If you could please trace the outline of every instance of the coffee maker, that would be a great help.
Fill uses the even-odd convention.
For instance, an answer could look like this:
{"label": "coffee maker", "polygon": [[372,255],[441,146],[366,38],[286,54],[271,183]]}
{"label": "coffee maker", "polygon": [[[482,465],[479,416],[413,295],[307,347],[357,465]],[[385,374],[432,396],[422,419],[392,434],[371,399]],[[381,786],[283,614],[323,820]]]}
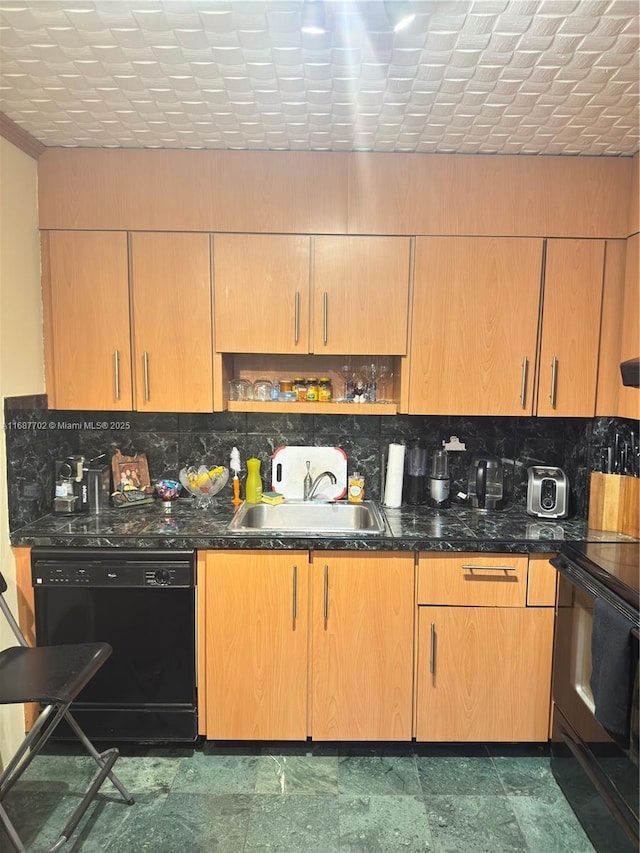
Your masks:
{"label": "coffee maker", "polygon": [[70,456],[64,459],[55,461],[55,483],[54,506],[53,510],[55,514],[68,515],[83,514],[89,512],[89,495],[85,464],[85,458],[81,456]]}
{"label": "coffee maker", "polygon": [[482,511],[492,511],[500,508],[503,500],[503,469],[501,459],[487,456],[473,458],[470,466],[468,482],[468,495],[472,508]]}

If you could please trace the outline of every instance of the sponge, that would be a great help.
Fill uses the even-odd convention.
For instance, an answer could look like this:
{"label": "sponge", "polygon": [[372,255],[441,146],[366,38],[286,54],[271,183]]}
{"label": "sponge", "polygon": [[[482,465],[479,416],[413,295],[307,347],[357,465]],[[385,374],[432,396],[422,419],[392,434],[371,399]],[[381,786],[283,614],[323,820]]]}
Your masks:
{"label": "sponge", "polygon": [[272,505],[283,503],[285,499],[284,495],[277,492],[273,491],[271,492],[267,492],[262,494],[262,502]]}

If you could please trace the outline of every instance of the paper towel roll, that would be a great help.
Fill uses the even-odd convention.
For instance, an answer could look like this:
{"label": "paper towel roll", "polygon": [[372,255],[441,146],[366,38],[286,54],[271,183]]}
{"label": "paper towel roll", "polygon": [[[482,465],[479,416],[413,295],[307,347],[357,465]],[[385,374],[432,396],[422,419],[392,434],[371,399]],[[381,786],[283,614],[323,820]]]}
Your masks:
{"label": "paper towel roll", "polygon": [[396,508],[401,506],[402,498],[404,467],[405,445],[391,443],[388,448],[387,465],[384,499],[384,506],[391,508]]}

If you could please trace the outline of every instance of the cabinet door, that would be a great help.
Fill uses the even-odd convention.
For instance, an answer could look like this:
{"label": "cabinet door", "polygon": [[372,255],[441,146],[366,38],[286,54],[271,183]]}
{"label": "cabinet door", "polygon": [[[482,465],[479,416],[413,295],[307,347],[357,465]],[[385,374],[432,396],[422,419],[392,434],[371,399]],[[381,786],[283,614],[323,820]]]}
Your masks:
{"label": "cabinet door", "polygon": [[47,388],[50,406],[58,409],[131,410],[132,398],[127,235],[119,232],[98,232],[54,231],[43,235],[44,298],[45,312],[45,343],[47,362]]}
{"label": "cabinet door", "polygon": [[544,741],[548,740],[554,610],[550,608],[528,608],[420,607],[418,633],[417,738],[422,741]]}
{"label": "cabinet door", "polygon": [[[620,346],[620,361],[637,358],[640,351],[640,330],[638,322],[640,311],[640,240],[639,234],[634,234],[627,240],[625,283],[622,316],[622,330]],[[640,418],[640,390],[619,384],[618,416],[636,419]]]}
{"label": "cabinet door", "polygon": [[214,236],[215,350],[221,352],[273,353],[307,353],[309,349],[309,279],[310,237],[283,235],[244,235],[223,234]]}
{"label": "cabinet door", "polygon": [[604,240],[564,240],[550,239],[547,244],[537,415],[545,416],[594,417],[595,409],[604,261]]}
{"label": "cabinet door", "polygon": [[342,236],[320,236],[313,239],[313,352],[317,354],[355,354],[402,355],[407,353],[407,326],[410,258],[410,239],[401,237]]}
{"label": "cabinet door", "polygon": [[412,735],[413,627],[414,563],[412,555],[386,554],[350,554],[326,552],[314,554],[312,593],[312,736],[315,740],[410,740]]}
{"label": "cabinet door", "polygon": [[131,238],[131,253],[135,391],[137,411],[209,412],[213,409],[212,364],[212,323],[209,236],[205,234],[171,233],[132,233]]}
{"label": "cabinet door", "polygon": [[308,557],[307,551],[280,552],[256,551],[225,552],[211,552],[207,565],[206,602],[206,691],[207,735],[208,739],[303,740],[307,735]]}
{"label": "cabinet door", "polygon": [[409,388],[409,413],[466,415],[531,415],[539,306],[542,254],[542,240],[527,238],[439,237],[416,238],[416,250]]}

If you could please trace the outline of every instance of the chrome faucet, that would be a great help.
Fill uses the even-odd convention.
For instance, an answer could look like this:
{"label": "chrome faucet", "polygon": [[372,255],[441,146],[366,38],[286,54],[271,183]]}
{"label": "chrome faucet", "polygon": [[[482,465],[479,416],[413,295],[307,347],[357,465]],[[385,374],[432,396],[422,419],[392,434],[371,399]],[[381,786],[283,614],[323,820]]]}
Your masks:
{"label": "chrome faucet", "polygon": [[330,471],[325,471],[320,474],[309,484],[310,478],[305,478],[304,487],[304,492],[303,497],[305,501],[310,501],[312,500],[320,482],[324,477],[329,477],[331,484],[336,484],[337,480],[336,476]]}

